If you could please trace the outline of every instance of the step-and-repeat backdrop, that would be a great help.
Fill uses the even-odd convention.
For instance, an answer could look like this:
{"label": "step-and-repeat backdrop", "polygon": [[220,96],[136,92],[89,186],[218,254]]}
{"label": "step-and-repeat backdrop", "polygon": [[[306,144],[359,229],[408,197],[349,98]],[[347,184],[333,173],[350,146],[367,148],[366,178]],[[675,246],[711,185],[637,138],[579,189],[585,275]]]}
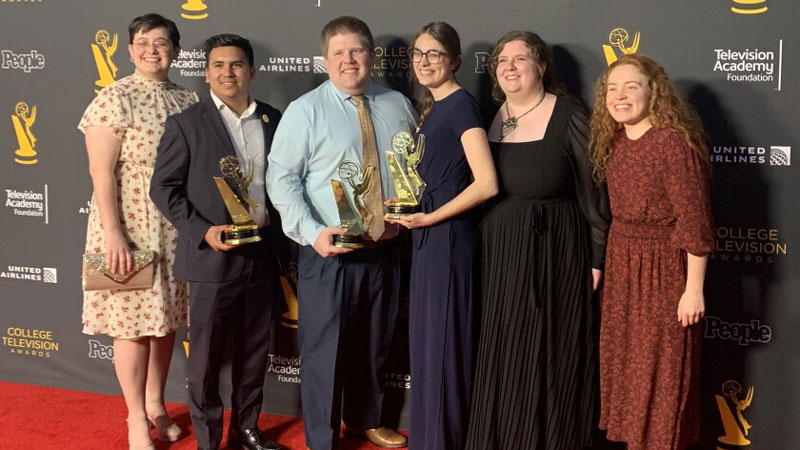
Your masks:
{"label": "step-and-repeat backdrop", "polygon": [[[461,33],[464,62],[457,76],[490,113],[495,106],[490,97],[488,57],[496,38],[510,29],[534,30],[554,47],[559,71],[573,92],[591,105],[593,82],[606,65],[625,53],[643,53],[656,57],[697,106],[712,137],[713,195],[717,242],[707,277],[703,383],[704,449],[791,449],[800,441],[800,350],[800,258],[796,248],[800,227],[800,160],[792,162],[792,148],[800,149],[799,70],[798,2],[785,0],[641,1],[617,0],[449,0],[445,1],[285,0],[73,0],[0,0],[0,193],[4,204],[0,211],[0,379],[107,393],[119,393],[114,374],[112,340],[106,336],[87,336],[80,333],[80,267],[91,188],[82,134],[75,128],[84,109],[99,89],[132,72],[127,50],[127,25],[133,17],[153,11],[175,20],[182,34],[182,50],[171,71],[171,80],[205,94],[203,40],[214,33],[233,32],[249,37],[255,48],[257,73],[253,88],[255,96],[280,108],[326,79],[319,48],[319,30],[329,19],[344,14],[358,15],[370,25],[376,37],[374,80],[408,93],[408,41],[421,26],[433,20],[447,20]],[[266,381],[265,412],[289,415],[299,414],[299,359],[296,348],[296,302],[292,270],[282,278],[286,302],[277,305]],[[407,424],[407,394],[413,383],[408,374],[406,320],[400,320],[392,362],[386,377],[388,420]],[[168,388],[168,401],[186,401],[186,329],[178,333]]]}

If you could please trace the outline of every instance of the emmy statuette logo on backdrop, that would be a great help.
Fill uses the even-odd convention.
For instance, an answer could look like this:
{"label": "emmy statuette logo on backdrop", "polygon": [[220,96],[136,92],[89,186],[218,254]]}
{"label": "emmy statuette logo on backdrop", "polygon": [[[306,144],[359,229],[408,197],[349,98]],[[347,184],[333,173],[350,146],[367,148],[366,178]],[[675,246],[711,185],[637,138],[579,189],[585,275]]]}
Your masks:
{"label": "emmy statuette logo on backdrop", "polygon": [[280,281],[282,290],[287,307],[287,311],[282,314],[282,319],[281,323],[283,327],[296,329],[298,326],[298,302],[296,294],[296,288],[298,280],[298,270],[297,263],[291,262],[288,266],[286,274],[280,274]]}
{"label": "emmy statuette logo on backdrop", "polygon": [[194,20],[199,20],[204,19],[208,17],[208,13],[204,12],[207,8],[203,0],[186,0],[184,4],[181,7],[181,17],[185,19]]}
{"label": "emmy statuette logo on backdrop", "polygon": [[635,33],[632,44],[628,47],[626,45],[630,38],[627,30],[623,28],[619,27],[611,30],[608,38],[611,45],[607,45],[605,44],[602,46],[608,66],[617,61],[618,57],[614,50],[615,46],[623,54],[633,54],[637,52],[640,42],[640,32],[638,31]]}
{"label": "emmy statuette logo on backdrop", "polygon": [[93,56],[97,69],[99,78],[95,82],[96,87],[95,91],[96,95],[103,88],[111,84],[116,80],[116,76],[118,69],[114,63],[112,57],[116,51],[118,43],[118,34],[115,33],[112,38],[107,30],[101,29],[95,35],[95,43],[91,44],[91,48]]}
{"label": "emmy statuette logo on backdrop", "polygon": [[32,165],[38,162],[35,146],[37,140],[31,129],[36,120],[36,107],[34,104],[31,109],[27,103],[20,101],[15,106],[14,113],[11,117],[19,147],[15,151],[15,163],[26,165]]}
{"label": "emmy statuette logo on backdrop", "polygon": [[[743,415],[743,411],[751,405],[754,392],[754,387],[750,386],[744,398],[740,400],[739,396],[742,392],[742,387],[740,383],[734,380],[729,380],[723,383],[721,391],[723,395],[716,394],[715,396],[718,408],[725,432],[724,436],[718,436],[718,442],[727,446],[734,446],[739,450],[748,450],[742,447],[748,446],[751,442],[747,437],[752,426]],[[717,446],[717,450],[726,450],[730,447],[721,447]],[[730,409],[732,405],[734,409]]]}
{"label": "emmy statuette logo on backdrop", "polygon": [[767,12],[768,8],[765,4],[768,0],[732,0],[735,6],[731,6],[731,11],[737,14],[748,15],[761,14]]}

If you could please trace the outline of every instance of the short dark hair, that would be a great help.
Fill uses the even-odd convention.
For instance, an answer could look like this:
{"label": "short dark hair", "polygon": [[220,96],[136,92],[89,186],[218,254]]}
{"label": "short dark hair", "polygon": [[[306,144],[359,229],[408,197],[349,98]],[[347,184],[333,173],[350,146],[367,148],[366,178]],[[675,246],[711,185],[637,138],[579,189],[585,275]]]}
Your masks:
{"label": "short dark hair", "polygon": [[204,49],[206,56],[206,62],[209,63],[210,53],[213,48],[233,46],[242,49],[245,53],[250,67],[254,67],[254,52],[249,40],[237,34],[226,33],[212,36],[205,40]]}
{"label": "short dark hair", "polygon": [[174,22],[156,13],[149,13],[133,19],[129,26],[129,43],[133,45],[134,36],[139,32],[145,33],[156,28],[163,28],[167,31],[169,39],[175,48],[180,47],[180,34],[176,25]]}
{"label": "short dark hair", "polygon": [[368,51],[373,52],[375,46],[373,36],[367,24],[360,19],[352,16],[342,16],[328,22],[323,28],[321,34],[321,49],[323,56],[327,56],[327,52],[330,38],[338,34],[349,33],[355,33],[369,46]]}

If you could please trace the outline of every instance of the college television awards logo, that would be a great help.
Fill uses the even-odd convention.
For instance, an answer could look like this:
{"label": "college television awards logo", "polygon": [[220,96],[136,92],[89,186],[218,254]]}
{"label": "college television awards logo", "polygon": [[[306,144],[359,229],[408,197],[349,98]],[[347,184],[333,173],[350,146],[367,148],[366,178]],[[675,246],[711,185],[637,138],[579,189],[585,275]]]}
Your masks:
{"label": "college television awards logo", "polygon": [[96,32],[95,37],[95,43],[90,45],[95,64],[98,72],[98,79],[94,83],[99,88],[94,90],[98,94],[101,89],[113,83],[116,79],[118,68],[114,63],[112,57],[116,53],[118,42],[118,34],[114,33],[113,38],[107,30],[101,29]]}
{"label": "college television awards logo", "polygon": [[410,59],[407,46],[395,45],[391,46],[375,46],[376,60],[371,70],[372,76],[379,78],[401,78],[408,79],[410,76]]}
{"label": "college television awards logo", "polygon": [[720,226],[715,228],[715,252],[710,254],[711,259],[724,262],[745,263],[773,263],[777,257],[788,255],[788,244],[781,241],[778,228],[759,228]]}
{"label": "college television awards logo", "polygon": [[208,17],[208,13],[204,12],[207,10],[207,5],[205,5],[203,0],[186,0],[184,4],[181,7],[181,17],[185,19],[194,20],[200,20],[204,19]]}
{"label": "college television awards logo", "polygon": [[719,450],[739,449],[740,447],[750,445],[751,441],[747,437],[752,426],[744,416],[743,412],[752,404],[754,389],[751,385],[743,398],[739,398],[742,394],[742,385],[737,381],[733,380],[729,380],[724,382],[721,389],[722,395],[715,394],[716,401],[725,434],[717,438],[718,442],[724,446],[716,448]]}
{"label": "college television awards logo", "polygon": [[15,155],[14,161],[19,164],[28,165],[32,165],[38,163],[37,154],[35,148],[37,139],[33,133],[32,128],[36,120],[36,106],[29,107],[27,103],[20,101],[15,105],[13,114],[11,118],[15,134],[17,138],[18,148],[14,151]]}
{"label": "college television awards logo", "polygon": [[2,344],[9,349],[9,353],[23,356],[27,356],[41,358],[49,358],[55,353],[59,351],[59,342],[54,339],[53,331],[49,330],[42,330],[10,326],[5,329],[5,334],[2,338]]}
{"label": "college television awards logo", "polygon": [[618,60],[618,56],[614,49],[617,48],[621,55],[628,54],[633,54],[637,52],[639,47],[641,34],[639,31],[635,32],[633,39],[630,45],[626,45],[630,39],[628,31],[623,28],[619,27],[611,30],[608,37],[608,41],[610,45],[606,44],[602,46],[607,64],[610,65]]}
{"label": "college television awards logo", "polygon": [[768,0],[732,0],[734,5],[730,8],[733,13],[747,15],[761,14],[767,12],[769,8],[765,5]]}
{"label": "college television awards logo", "polygon": [[6,198],[5,207],[11,211],[12,215],[17,216],[34,217],[41,218],[45,224],[49,224],[48,189],[48,185],[44,185],[43,190],[39,191],[30,189],[20,190],[9,188],[5,189]]}
{"label": "college television awards logo", "polygon": [[772,166],[791,166],[791,146],[728,146],[712,146],[710,157],[711,162],[717,164],[758,164],[763,165],[767,163]]}
{"label": "college television awards logo", "polygon": [[5,49],[0,52],[0,66],[2,69],[21,70],[26,73],[29,73],[33,70],[40,70],[45,68],[45,56],[36,50],[32,50],[28,53],[21,53],[17,54],[10,50]]}

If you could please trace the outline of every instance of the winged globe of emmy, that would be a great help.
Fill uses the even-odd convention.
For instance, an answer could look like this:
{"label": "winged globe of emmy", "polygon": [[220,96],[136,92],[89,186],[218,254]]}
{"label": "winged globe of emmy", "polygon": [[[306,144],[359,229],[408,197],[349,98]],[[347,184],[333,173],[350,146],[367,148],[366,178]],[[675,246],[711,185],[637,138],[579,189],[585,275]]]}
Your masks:
{"label": "winged globe of emmy", "polygon": [[[396,219],[406,215],[413,214],[420,211],[420,201],[426,187],[426,184],[419,175],[417,168],[424,155],[425,145],[425,134],[418,134],[416,144],[410,132],[402,131],[395,134],[392,140],[392,151],[387,151],[386,153],[392,181],[395,188],[396,197],[386,201],[384,217],[388,219]],[[405,169],[401,163],[398,155],[402,156],[405,163]]]}
{"label": "winged globe of emmy", "polygon": [[[362,248],[364,244],[364,235],[376,213],[369,210],[364,203],[363,194],[368,190],[373,179],[374,167],[368,166],[362,169],[358,163],[345,160],[338,167],[338,173],[341,180],[332,179],[331,184],[339,215],[341,227],[347,229],[346,233],[334,236],[334,245],[343,248]],[[353,192],[351,201],[343,182],[347,183]]]}
{"label": "winged globe of emmy", "polygon": [[[244,169],[236,156],[224,156],[219,162],[222,177],[213,177],[216,183],[233,223],[232,227],[223,233],[223,243],[230,245],[239,245],[261,241],[257,224],[254,218],[257,213],[259,206],[248,194],[248,188],[253,179],[254,165],[250,161]],[[230,184],[234,185],[239,193],[233,191]]]}

